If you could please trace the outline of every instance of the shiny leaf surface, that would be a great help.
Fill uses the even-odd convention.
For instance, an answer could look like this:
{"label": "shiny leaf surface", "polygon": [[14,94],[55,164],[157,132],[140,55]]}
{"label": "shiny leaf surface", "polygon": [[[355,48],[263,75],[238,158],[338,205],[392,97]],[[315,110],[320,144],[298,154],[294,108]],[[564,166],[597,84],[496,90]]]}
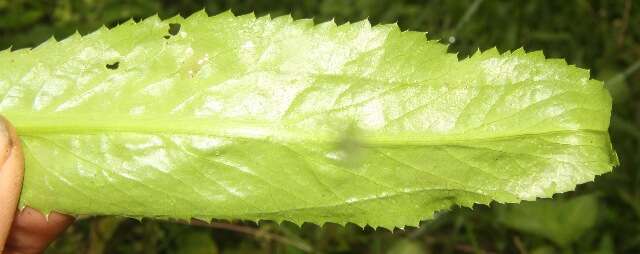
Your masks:
{"label": "shiny leaf surface", "polygon": [[54,210],[75,214],[106,214],[138,217],[269,220],[319,223],[353,223],[391,228],[415,224],[452,205],[468,206],[479,203],[531,200],[574,189],[577,184],[592,181],[595,176],[609,171],[618,161],[607,134],[612,100],[600,81],[590,80],[588,71],[567,65],[563,60],[546,60],[540,52],[526,53],[522,50],[500,54],[494,48],[460,61],[443,44],[425,39],[424,33],[400,31],[396,25],[372,26],[366,21],[338,26],[331,22],[314,25],[311,20],[292,20],[290,16],[272,18],[225,13],[209,17],[202,11],[186,19],[178,17],[163,21],[154,16],[138,23],[128,22],[112,29],[104,28],[85,36],[76,35],[59,42],[51,40],[34,49],[0,52],[0,112],[12,120],[23,140],[27,169],[21,203],[46,211]]}

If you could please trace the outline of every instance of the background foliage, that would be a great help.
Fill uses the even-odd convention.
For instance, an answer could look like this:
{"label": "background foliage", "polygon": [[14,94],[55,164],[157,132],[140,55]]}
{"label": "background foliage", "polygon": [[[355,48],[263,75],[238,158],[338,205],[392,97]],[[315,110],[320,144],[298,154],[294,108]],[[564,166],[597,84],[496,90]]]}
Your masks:
{"label": "background foliage", "polygon": [[286,223],[279,225],[272,223],[219,222],[189,226],[182,222],[125,219],[112,217],[82,218],[48,250],[52,253],[379,253],[640,253],[640,30],[640,2],[632,0],[502,1],[493,0],[433,1],[405,0],[401,1],[351,0],[194,1],[180,0],[171,1],[131,0],[104,1],[96,0],[66,0],[52,1],[0,0],[0,49],[34,47],[54,34],[59,40],[77,31],[85,35],[103,24],[112,27],[130,18],[139,19],[158,13],[163,19],[178,14],[186,16],[205,7],[211,15],[231,8],[237,15],[255,11],[258,16],[269,13],[274,16],[290,13],[296,18],[313,18],[318,22],[335,18],[336,22],[357,21],[368,17],[374,23],[397,23],[404,29],[428,31],[430,39],[440,39],[462,58],[474,52],[495,46],[502,51],[523,47],[528,51],[543,50],[546,56],[566,59],[571,64],[590,69],[593,77],[604,81],[615,98],[611,134],[622,164],[613,172],[597,178],[595,182],[579,186],[577,191],[558,195],[554,199],[513,205],[476,206],[473,210],[461,208],[439,214],[435,220],[423,222],[419,228],[390,231],[329,224],[322,226],[306,224],[301,227]]}

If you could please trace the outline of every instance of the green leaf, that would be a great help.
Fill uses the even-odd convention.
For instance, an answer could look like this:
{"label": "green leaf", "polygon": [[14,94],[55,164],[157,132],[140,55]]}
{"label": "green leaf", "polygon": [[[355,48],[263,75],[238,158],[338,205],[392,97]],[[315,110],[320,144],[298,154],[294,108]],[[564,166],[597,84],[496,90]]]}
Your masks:
{"label": "green leaf", "polygon": [[402,31],[395,25],[370,26],[367,21],[337,26],[333,21],[316,25],[310,20],[292,20],[291,16],[255,18],[252,14],[237,17],[229,12],[210,17],[201,11],[186,19],[178,17],[163,21],[154,16],[138,23],[130,21],[111,29],[103,28],[85,36],[75,35],[61,41],[50,40],[34,49],[0,52],[0,112],[12,120],[22,138],[26,159],[26,177],[20,203],[48,212],[52,210],[75,214],[101,214],[137,217],[268,220],[319,223],[331,222],[388,227],[404,227],[432,217],[434,212],[451,207],[535,199],[570,190],[618,164],[607,133],[612,99],[600,81],[590,80],[588,71],[567,65],[563,60],[546,60],[540,52],[526,53],[521,49],[500,54],[494,48],[460,61],[441,43],[426,40],[424,33]]}
{"label": "green leaf", "polygon": [[580,236],[594,225],[596,221],[598,208],[597,198],[593,195],[586,195],[568,200],[539,200],[535,202],[527,202],[517,205],[512,205],[499,209],[499,221],[512,228],[544,237],[563,247],[565,247],[577,240]]}
{"label": "green leaf", "polygon": [[420,254],[429,253],[422,248],[421,244],[415,241],[410,240],[406,239],[403,239],[393,244],[391,248],[387,251],[387,254]]}
{"label": "green leaf", "polygon": [[215,254],[219,253],[216,243],[213,240],[210,232],[206,231],[188,231],[177,236],[176,243],[176,254]]}

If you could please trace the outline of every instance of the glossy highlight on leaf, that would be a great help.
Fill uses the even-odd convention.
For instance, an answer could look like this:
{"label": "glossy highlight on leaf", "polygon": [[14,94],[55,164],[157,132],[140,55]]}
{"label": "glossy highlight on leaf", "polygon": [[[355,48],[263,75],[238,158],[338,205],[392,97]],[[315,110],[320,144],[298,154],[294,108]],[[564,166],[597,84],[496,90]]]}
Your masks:
{"label": "glossy highlight on leaf", "polygon": [[267,220],[318,223],[352,223],[390,228],[417,225],[420,220],[431,218],[435,212],[455,206],[531,200],[567,191],[612,169],[618,162],[607,132],[612,101],[602,82],[589,79],[589,71],[570,66],[560,59],[547,60],[540,52],[527,53],[521,49],[500,54],[494,48],[459,61],[443,44],[425,39],[424,33],[400,30],[396,25],[371,25],[366,21],[340,25],[330,22],[315,25],[312,20],[294,20],[289,16],[276,17],[236,16],[229,12],[210,17],[201,11],[188,18],[176,17],[164,21],[154,16],[137,23],[130,21],[111,29],[103,28],[85,36],[75,35],[58,42],[52,39],[33,49],[0,51],[0,112],[13,122],[22,138],[26,159],[26,175],[20,204],[48,212],[53,210],[74,214],[102,214],[134,217]]}

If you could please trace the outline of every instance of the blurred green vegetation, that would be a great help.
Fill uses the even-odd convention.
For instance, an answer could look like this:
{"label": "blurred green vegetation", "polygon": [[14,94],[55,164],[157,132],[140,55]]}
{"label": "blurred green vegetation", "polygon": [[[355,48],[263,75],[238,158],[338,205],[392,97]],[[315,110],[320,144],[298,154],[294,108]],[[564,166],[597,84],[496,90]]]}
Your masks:
{"label": "blurred green vegetation", "polygon": [[420,227],[393,231],[328,224],[321,226],[305,224],[300,227],[287,223],[216,222],[209,225],[189,226],[182,222],[125,219],[111,217],[81,218],[49,249],[49,253],[350,253],[600,253],[640,253],[640,56],[640,2],[635,0],[497,1],[492,0],[432,1],[404,0],[400,1],[346,0],[199,1],[177,0],[173,1],[129,0],[107,1],[87,0],[32,1],[26,0],[0,0],[0,49],[34,47],[53,35],[60,40],[78,30],[84,34],[104,25],[111,27],[131,18],[138,19],[157,14],[164,18],[179,14],[186,16],[204,8],[211,14],[231,9],[238,15],[254,11],[258,16],[269,14],[276,16],[290,13],[296,18],[313,18],[318,22],[334,19],[340,23],[368,18],[374,23],[398,23],[402,28],[430,32],[428,37],[450,44],[450,50],[463,58],[479,49],[495,47],[502,51],[523,47],[528,51],[541,50],[549,57],[566,59],[571,64],[590,69],[593,77],[604,81],[614,97],[611,135],[622,164],[613,172],[597,178],[595,182],[579,186],[576,191],[559,195],[552,200],[529,202],[519,205],[493,204],[489,207],[459,208],[439,214],[436,219],[423,222]]}

